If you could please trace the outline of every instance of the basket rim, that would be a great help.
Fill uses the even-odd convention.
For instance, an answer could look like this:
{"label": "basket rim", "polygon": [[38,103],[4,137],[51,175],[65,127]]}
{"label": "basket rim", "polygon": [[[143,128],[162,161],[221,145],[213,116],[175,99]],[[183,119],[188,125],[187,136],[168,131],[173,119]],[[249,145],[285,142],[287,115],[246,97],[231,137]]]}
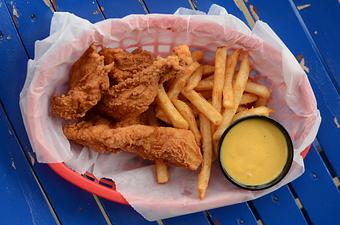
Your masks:
{"label": "basket rim", "polygon": [[[66,180],[76,186],[88,192],[111,201],[126,205],[130,205],[129,204],[126,200],[122,195],[122,194],[115,190],[115,187],[111,188],[110,188],[99,183],[98,180],[94,181],[91,180],[74,171],[69,168],[63,163],[48,163],[48,165],[53,171]],[[304,160],[309,151],[311,147],[311,145],[310,145],[300,153]]]}

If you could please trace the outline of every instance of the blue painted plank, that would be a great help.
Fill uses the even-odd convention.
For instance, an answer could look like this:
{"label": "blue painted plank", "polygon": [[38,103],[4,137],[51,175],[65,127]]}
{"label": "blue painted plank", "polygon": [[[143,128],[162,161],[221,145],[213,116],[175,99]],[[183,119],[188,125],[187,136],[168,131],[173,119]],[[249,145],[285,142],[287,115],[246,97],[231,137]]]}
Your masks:
{"label": "blue painted plank", "polygon": [[29,54],[30,59],[34,57],[34,41],[43,39],[48,36],[49,32],[50,21],[53,13],[49,7],[42,1],[27,1],[5,0],[6,4],[5,6],[4,0],[1,0],[4,8],[7,5],[9,11],[12,17],[16,22],[15,24],[18,30],[26,48]]}
{"label": "blue painted plank", "polygon": [[42,224],[56,224],[54,217],[50,210],[37,181],[34,177],[34,173],[31,169],[29,164],[22,151],[20,146],[16,140],[14,133],[4,112],[2,106],[0,106],[0,143],[1,147],[0,168],[0,197],[1,201],[0,212],[1,224]]}
{"label": "blue painted plank", "polygon": [[187,215],[179,216],[180,217],[171,218],[163,220],[163,224],[166,225],[193,225],[191,224],[200,225],[210,225],[209,221],[206,215],[202,212],[198,213],[195,213]]}
{"label": "blue painted plank", "polygon": [[291,4],[287,1],[265,2],[257,0],[253,0],[252,3],[257,9],[260,18],[268,23],[288,47],[295,55],[301,54],[304,56],[306,63],[310,70],[308,76],[317,99],[319,109],[323,118],[318,135],[318,139],[334,169],[337,174],[340,175],[340,153],[337,146],[340,146],[340,130],[335,123],[335,117],[340,122],[340,98],[326,70],[312,45],[311,45],[309,40],[299,22],[299,19],[293,10]]}
{"label": "blue painted plank", "polygon": [[332,179],[332,178],[322,160],[315,147],[312,147],[305,160],[305,173],[299,178],[293,182],[292,181],[292,186],[295,191],[313,224],[317,225],[330,224],[340,224],[340,194]]}
{"label": "blue painted plank", "polygon": [[75,0],[69,0],[65,1],[56,1],[56,5],[55,7],[57,11],[71,12],[72,13],[78,16],[86,19],[93,23],[97,22],[104,19],[103,15],[101,11],[101,10],[97,4],[96,0],[81,0],[83,1]]}
{"label": "blue painted plank", "polygon": [[211,210],[209,210],[211,219],[215,224],[224,225],[257,225],[257,221],[247,203],[241,203],[243,204],[238,204],[219,208]]}
{"label": "blue painted plank", "polygon": [[130,206],[120,204],[116,203],[103,199],[101,201],[104,207],[104,208],[108,215],[112,224],[127,225],[135,224],[136,225],[157,225],[157,222],[150,222],[146,220],[139,214]]}
{"label": "blue painted plank", "polygon": [[168,1],[150,0],[144,0],[145,3],[150,13],[154,13],[173,14],[179,7],[183,7],[191,9],[191,5],[190,5],[188,0],[174,0]]}
{"label": "blue painted plank", "polygon": [[287,185],[271,193],[253,201],[252,202],[256,208],[259,215],[264,224],[287,225],[292,225],[290,224],[299,225],[307,224],[307,223],[302,213],[296,204],[293,196],[289,190]]}
{"label": "blue painted plank", "polygon": [[99,5],[102,6],[104,16],[107,18],[121,18],[130,14],[142,14],[146,13],[141,2],[137,0],[124,0],[124,5],[121,1],[103,0],[98,0]]}
{"label": "blue painted plank", "polygon": [[296,6],[307,4],[311,4],[311,6],[300,11],[299,12],[307,28],[316,44],[319,51],[331,75],[335,82],[338,91],[340,94],[340,64],[339,66],[340,56],[339,52],[340,46],[340,33],[338,28],[340,19],[340,5],[339,1],[333,0],[325,0],[321,1],[315,0],[294,0]]}
{"label": "blue painted plank", "polygon": [[[0,7],[0,28],[1,32],[0,39],[0,70],[0,98],[1,100],[23,148],[26,154],[30,153],[33,154],[23,125],[18,103],[19,99],[19,93],[22,87],[25,78],[27,61],[28,59],[19,37],[12,23],[11,18],[6,8],[3,0],[0,0],[2,7]],[[35,163],[33,167],[42,186],[47,194],[52,206],[55,210],[61,222],[65,224],[91,224],[91,221],[96,221],[97,224],[106,224],[104,218],[93,197],[89,194],[81,190],[65,181],[49,169],[47,165]],[[22,7],[19,6],[24,14],[25,9],[32,10],[28,6]],[[32,40],[40,34],[31,33]],[[40,30],[47,30],[50,28],[40,26]],[[43,5],[45,10],[50,10]],[[37,9],[38,13],[41,9]],[[40,15],[36,13],[37,17]]]}
{"label": "blue painted plank", "polygon": [[224,7],[227,11],[229,13],[237,17],[245,22],[246,22],[245,18],[241,10],[239,10],[239,9],[234,2],[235,1],[216,0],[194,0],[194,4],[198,10],[205,12],[208,12],[209,9],[212,4],[216,4]]}

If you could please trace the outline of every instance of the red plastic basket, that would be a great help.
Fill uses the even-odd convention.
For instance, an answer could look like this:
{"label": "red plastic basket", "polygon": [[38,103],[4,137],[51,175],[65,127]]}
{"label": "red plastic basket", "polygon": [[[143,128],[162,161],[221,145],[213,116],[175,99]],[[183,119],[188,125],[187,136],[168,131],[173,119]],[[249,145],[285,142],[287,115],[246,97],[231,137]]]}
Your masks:
{"label": "red plastic basket", "polygon": [[[74,171],[69,168],[63,163],[52,163],[48,164],[51,169],[66,180],[84,190],[109,200],[112,201],[123,204],[129,204],[120,193],[116,191],[115,185],[113,181],[108,179],[103,179],[97,180],[92,174],[88,173],[82,175]],[[311,146],[308,146],[302,153],[301,151],[301,157],[305,158]]]}

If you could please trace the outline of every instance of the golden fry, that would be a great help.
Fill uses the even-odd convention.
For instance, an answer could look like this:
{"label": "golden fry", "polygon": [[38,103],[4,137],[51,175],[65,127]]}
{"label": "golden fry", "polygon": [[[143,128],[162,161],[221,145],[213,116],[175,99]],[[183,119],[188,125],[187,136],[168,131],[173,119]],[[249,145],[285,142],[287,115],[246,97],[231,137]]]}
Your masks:
{"label": "golden fry", "polygon": [[267,99],[269,98],[271,93],[270,89],[266,87],[263,85],[255,83],[251,81],[248,81],[245,90],[246,92],[254,94],[260,97],[266,98]]}
{"label": "golden fry", "polygon": [[223,106],[226,108],[232,108],[234,104],[234,95],[232,82],[236,67],[240,51],[239,49],[238,49],[234,51],[231,56],[227,58],[227,63],[225,73],[225,81],[223,91]]}
{"label": "golden fry", "polygon": [[200,65],[198,62],[194,62],[187,67],[186,68],[182,75],[177,77],[170,87],[168,92],[167,93],[170,99],[177,98],[182,89],[184,88],[188,80],[192,74]]}
{"label": "golden fry", "polygon": [[[169,179],[169,174],[167,166],[164,162],[164,161],[160,159],[155,161],[155,174],[157,183],[162,184],[167,183]],[[148,121],[149,125],[154,126],[159,126],[159,122],[155,115],[155,111],[153,107],[150,107],[148,111],[147,112]]]}
{"label": "golden fry", "polygon": [[186,91],[182,91],[182,93],[197,109],[198,110],[206,116],[210,121],[216,125],[219,125],[223,119],[221,114],[205,99],[199,95],[196,91],[192,90],[187,92]]}
{"label": "golden fry", "polygon": [[199,66],[194,72],[190,78],[188,79],[187,84],[185,88],[186,92],[187,91],[194,89],[198,84],[201,80],[202,76],[202,72],[203,70],[202,66]]}
{"label": "golden fry", "polygon": [[225,109],[224,113],[223,114],[223,120],[215,132],[213,136],[214,141],[215,140],[219,140],[219,139],[225,130],[230,124],[232,121],[233,117],[236,112],[242,97],[244,91],[247,84],[248,76],[249,78],[250,67],[249,63],[248,54],[244,52],[243,57],[242,62],[241,62],[239,71],[237,75],[234,87],[234,104],[233,108],[229,109]]}
{"label": "golden fry", "polygon": [[202,60],[204,58],[204,54],[203,51],[199,50],[195,50],[197,51],[193,51],[191,54],[192,57],[194,61],[198,61],[198,62]]}
{"label": "golden fry", "polygon": [[210,65],[203,65],[203,76],[209,75],[213,73],[214,73],[215,69],[215,67]]}
{"label": "golden fry", "polygon": [[198,176],[198,191],[199,197],[200,199],[204,199],[207,190],[211,172],[212,150],[212,136],[210,123],[208,119],[206,118],[204,114],[200,113],[199,116],[200,125],[200,129],[202,136],[202,141],[203,161],[201,169],[201,170]]}
{"label": "golden fry", "polygon": [[264,106],[260,106],[260,107],[253,108],[242,111],[234,115],[233,120],[234,121],[235,121],[244,117],[254,115],[258,115],[269,116],[269,115],[272,111],[273,110],[269,108]]}
{"label": "golden fry", "polygon": [[212,96],[212,104],[218,112],[221,112],[222,106],[222,96],[224,84],[225,74],[226,61],[227,53],[227,48],[225,47],[220,47],[216,49],[215,58],[215,69],[213,85]]}
{"label": "golden fry", "polygon": [[267,104],[269,100],[269,98],[267,98],[259,97],[255,103],[254,106],[256,107],[263,106],[267,105]]}
{"label": "golden fry", "polygon": [[[201,80],[205,81],[209,81],[207,80],[213,81],[214,79],[214,73],[213,75],[209,75],[211,76],[206,77],[203,79]],[[212,84],[212,86],[213,86],[213,85]],[[212,87],[211,88],[212,90]]]}
{"label": "golden fry", "polygon": [[253,94],[248,93],[244,93],[242,96],[240,103],[240,105],[243,105],[255,102],[258,98],[259,97]]}
{"label": "golden fry", "polygon": [[247,108],[243,106],[239,106],[237,109],[236,113],[244,111],[248,109],[249,108]]}
{"label": "golden fry", "polygon": [[203,80],[201,80],[195,88],[195,90],[200,91],[212,90],[214,81],[213,80],[209,80],[205,79]]}
{"label": "golden fry", "polygon": [[168,168],[164,161],[162,160],[156,160],[155,163],[155,172],[157,183],[162,184],[167,183],[169,180],[169,173]]}
{"label": "golden fry", "polygon": [[166,123],[171,125],[172,124],[170,120],[168,119],[164,112],[161,108],[156,108],[156,117],[162,121]]}
{"label": "golden fry", "polygon": [[172,125],[176,128],[188,129],[189,128],[189,124],[187,122],[176,109],[170,100],[165,91],[163,86],[161,84],[158,90],[158,96],[157,94],[159,105],[161,107],[165,114],[167,118],[171,121]]}
{"label": "golden fry", "polygon": [[188,123],[189,124],[189,128],[193,133],[194,134],[197,145],[200,146],[201,140],[201,135],[198,129],[194,114],[191,108],[184,102],[180,100],[176,99],[172,99],[172,101],[175,106],[180,113]]}

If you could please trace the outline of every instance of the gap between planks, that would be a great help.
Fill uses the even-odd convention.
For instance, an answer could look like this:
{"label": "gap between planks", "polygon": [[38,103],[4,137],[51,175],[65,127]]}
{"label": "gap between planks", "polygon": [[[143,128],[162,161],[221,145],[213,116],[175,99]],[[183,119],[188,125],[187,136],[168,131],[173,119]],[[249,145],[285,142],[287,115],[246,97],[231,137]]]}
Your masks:
{"label": "gap between planks", "polygon": [[[33,166],[32,162],[26,154],[26,152],[22,149],[24,149],[19,139],[18,140],[18,136],[11,122],[8,118],[8,116],[6,111],[1,101],[0,102],[0,107],[1,107],[3,111],[3,115],[4,117],[5,115],[8,128],[10,130],[16,141],[16,142],[20,148],[25,159],[26,159],[28,163],[29,169],[39,188],[45,200],[52,215],[55,220],[56,224],[61,225],[60,219],[58,217],[52,205],[39,180],[39,179],[36,175],[34,169],[33,171]],[[30,154],[30,152],[27,153]]]}
{"label": "gap between planks", "polygon": [[105,220],[108,225],[112,225],[112,223],[108,216],[108,215],[103,206],[97,195],[92,194],[92,195],[96,202]]}

